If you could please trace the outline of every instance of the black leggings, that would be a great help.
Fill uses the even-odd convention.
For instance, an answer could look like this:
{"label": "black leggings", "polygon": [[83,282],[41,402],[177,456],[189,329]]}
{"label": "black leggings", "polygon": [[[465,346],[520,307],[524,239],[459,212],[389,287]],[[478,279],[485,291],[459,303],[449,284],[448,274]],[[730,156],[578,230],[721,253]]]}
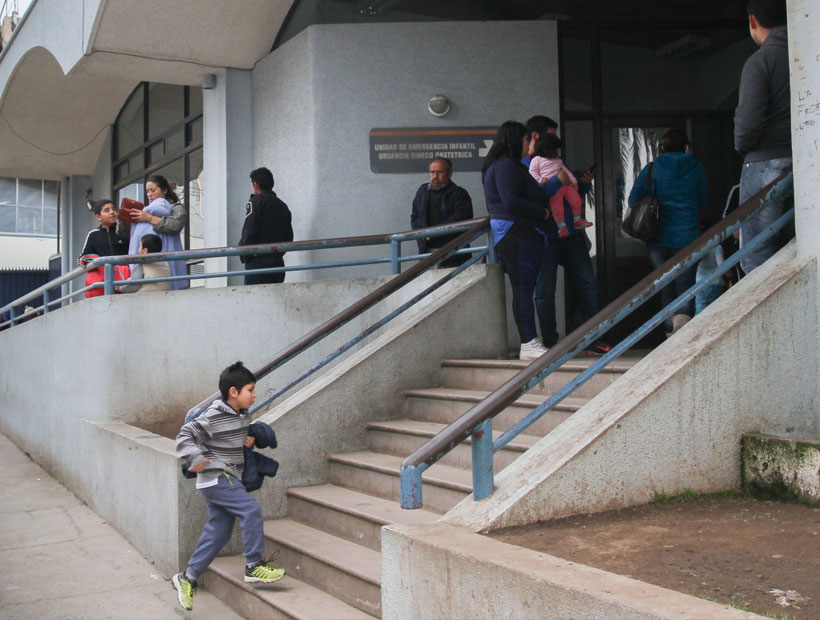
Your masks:
{"label": "black leggings", "polygon": [[516,223],[496,245],[496,250],[511,282],[513,316],[522,343],[528,342],[537,337],[533,296],[535,285],[542,259],[545,240],[533,227]]}

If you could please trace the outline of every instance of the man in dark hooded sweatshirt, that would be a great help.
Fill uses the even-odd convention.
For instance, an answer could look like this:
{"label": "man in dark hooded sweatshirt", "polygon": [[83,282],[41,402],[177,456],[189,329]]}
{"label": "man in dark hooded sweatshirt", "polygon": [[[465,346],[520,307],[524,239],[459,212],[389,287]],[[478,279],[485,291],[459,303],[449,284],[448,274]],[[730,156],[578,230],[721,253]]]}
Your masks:
{"label": "man in dark hooded sweatshirt", "polygon": [[[785,171],[792,168],[788,41],[786,25],[786,0],[749,0],[747,5],[750,35],[760,47],[745,63],[740,79],[739,100],[734,119],[734,136],[735,148],[744,158],[740,187],[740,202],[744,202]],[[743,246],[785,212],[791,201],[777,201],[769,204],[756,214],[741,228],[740,239]],[[793,230],[783,235],[775,235],[740,263],[746,274],[761,264],[781,248],[793,234]]]}

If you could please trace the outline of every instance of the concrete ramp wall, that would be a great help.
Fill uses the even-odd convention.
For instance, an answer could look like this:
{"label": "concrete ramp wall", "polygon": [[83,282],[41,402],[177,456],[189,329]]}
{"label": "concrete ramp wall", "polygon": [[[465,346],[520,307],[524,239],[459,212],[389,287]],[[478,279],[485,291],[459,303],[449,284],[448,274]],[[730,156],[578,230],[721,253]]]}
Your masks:
{"label": "concrete ramp wall", "polygon": [[478,618],[528,619],[533,618],[566,619],[647,620],[762,620],[761,616],[738,610],[625,577],[491,539],[440,522],[425,526],[391,525],[382,529],[382,619],[387,620],[439,620],[472,620]]}
{"label": "concrete ramp wall", "polygon": [[740,487],[740,438],[744,433],[757,432],[789,437],[820,439],[817,396],[817,265],[813,258],[797,257],[794,242],[739,283],[677,333],[497,476],[495,493],[479,503],[467,497],[442,520],[478,531],[517,525],[582,513],[596,512],[649,502],[655,493],[677,494],[689,488],[702,493]]}
{"label": "concrete ramp wall", "polygon": [[[0,333],[0,430],[117,529],[167,575],[177,570],[192,550],[205,519],[205,508],[191,481],[183,480],[174,453],[173,440],[143,429],[164,421],[179,427],[188,408],[215,391],[219,371],[238,358],[253,366],[381,284],[389,277],[152,293],[94,299],[75,304]],[[269,483],[260,499],[267,517],[284,511],[283,486],[324,482],[323,453],[355,446],[365,425],[354,428],[351,421],[370,415],[383,418],[402,415],[398,407],[402,389],[436,382],[441,356],[497,356],[506,352],[501,269],[494,265],[476,265],[400,318],[383,328],[307,388],[310,395],[290,397],[300,415],[287,416],[290,406],[278,407],[272,419],[281,447],[273,454],[282,464],[276,486]],[[256,392],[263,394],[332,349],[422,289],[442,272],[426,274],[331,338],[295,366],[258,384]],[[316,396],[324,388],[329,396]]]}

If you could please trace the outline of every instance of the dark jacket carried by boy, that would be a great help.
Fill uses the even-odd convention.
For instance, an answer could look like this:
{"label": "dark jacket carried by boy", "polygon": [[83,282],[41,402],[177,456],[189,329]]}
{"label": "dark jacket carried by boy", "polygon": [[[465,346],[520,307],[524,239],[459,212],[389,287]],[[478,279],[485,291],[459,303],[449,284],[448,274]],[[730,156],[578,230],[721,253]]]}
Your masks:
{"label": "dark jacket carried by boy", "polygon": [[[265,477],[272,477],[276,475],[279,465],[277,461],[261,454],[253,449],[244,448],[245,465],[242,478],[242,482],[248,492],[256,490],[262,486]],[[249,428],[247,433],[255,438],[254,448],[269,448],[273,449],[277,447],[277,442],[275,432],[268,424],[260,422],[253,422]]]}

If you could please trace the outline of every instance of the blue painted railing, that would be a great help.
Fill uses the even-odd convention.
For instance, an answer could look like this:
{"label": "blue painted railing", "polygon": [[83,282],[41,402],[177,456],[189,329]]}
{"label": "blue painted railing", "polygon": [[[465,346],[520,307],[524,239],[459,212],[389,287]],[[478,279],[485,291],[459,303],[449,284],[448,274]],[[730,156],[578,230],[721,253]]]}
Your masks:
{"label": "blue painted railing", "polygon": [[567,361],[585,349],[676,278],[686,269],[693,266],[722,241],[739,229],[743,222],[771,201],[779,201],[792,195],[792,174],[788,173],[769,185],[619,297],[480,402],[405,459],[400,467],[401,504],[404,509],[422,508],[422,473],[465,439],[471,438],[473,481],[473,495],[476,500],[484,499],[492,493],[494,486],[493,455],[589,379],[602,368],[655,328],[701,290],[711,284],[767,239],[794,220],[793,208],[721,264],[710,276],[697,283],[650,319],[628,337],[496,439],[492,440],[492,418],[538,384]]}
{"label": "blue painted railing", "polygon": [[[391,234],[312,240],[266,245],[214,248],[198,250],[104,257],[99,257],[89,262],[86,269],[77,268],[0,308],[0,329],[37,315],[59,309],[63,303],[83,298],[87,291],[102,287],[105,295],[114,294],[117,283],[114,279],[114,266],[176,260],[195,261],[211,258],[264,254],[385,245],[390,247],[390,256],[250,270],[228,271],[144,279],[140,283],[167,282],[215,278],[241,275],[299,271],[380,264],[390,264],[392,274],[400,274],[404,262],[423,261],[432,253],[401,255],[402,244],[422,238],[463,233],[481,224],[481,232],[474,234],[466,244],[456,245],[452,254],[477,254],[488,257],[489,262],[495,261],[494,247],[489,241],[491,234],[485,220],[477,219],[447,225]],[[63,294],[62,287],[78,279],[84,279],[89,268],[104,267],[104,281]],[[16,309],[42,297],[43,303],[23,313],[19,313]],[[465,246],[482,235],[488,237],[484,245],[470,248]],[[442,258],[432,259],[425,269]],[[436,253],[443,256],[447,253]]]}

